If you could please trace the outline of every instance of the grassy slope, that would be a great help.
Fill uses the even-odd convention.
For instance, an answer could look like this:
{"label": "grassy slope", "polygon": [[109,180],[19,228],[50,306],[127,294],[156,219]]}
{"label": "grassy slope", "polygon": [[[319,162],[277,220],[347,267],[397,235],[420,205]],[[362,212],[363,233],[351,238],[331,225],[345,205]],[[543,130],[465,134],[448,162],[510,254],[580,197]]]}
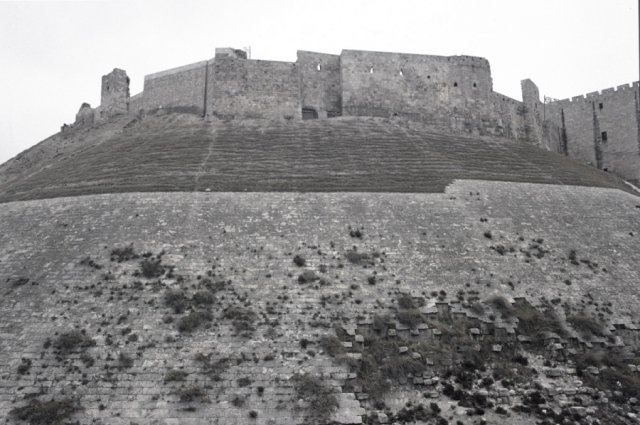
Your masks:
{"label": "grassy slope", "polygon": [[[71,135],[71,139],[82,139],[71,149],[64,149],[52,160],[42,160],[13,175],[12,179],[0,178],[0,201],[7,201],[102,193],[141,191],[307,191],[442,192],[447,184],[458,178],[625,188],[619,179],[535,147],[504,139],[448,134],[419,125],[379,119],[345,118],[322,121],[287,122],[208,122],[191,115],[170,114],[148,117],[125,127],[123,120],[108,129],[96,128],[94,140],[85,130],[81,136]],[[48,145],[57,143],[53,137]]]}

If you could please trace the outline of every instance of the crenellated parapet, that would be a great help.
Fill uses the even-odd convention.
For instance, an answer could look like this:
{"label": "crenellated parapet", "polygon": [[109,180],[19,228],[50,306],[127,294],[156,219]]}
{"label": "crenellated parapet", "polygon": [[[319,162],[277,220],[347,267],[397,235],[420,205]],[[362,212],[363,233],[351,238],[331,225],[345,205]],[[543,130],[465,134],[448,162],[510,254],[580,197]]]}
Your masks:
{"label": "crenellated parapet", "polygon": [[544,124],[550,130],[547,135],[547,140],[554,138],[559,141],[561,153],[592,165],[607,172],[612,172],[636,184],[640,183],[640,131],[639,82],[621,85],[562,100],[552,100],[544,104]]}

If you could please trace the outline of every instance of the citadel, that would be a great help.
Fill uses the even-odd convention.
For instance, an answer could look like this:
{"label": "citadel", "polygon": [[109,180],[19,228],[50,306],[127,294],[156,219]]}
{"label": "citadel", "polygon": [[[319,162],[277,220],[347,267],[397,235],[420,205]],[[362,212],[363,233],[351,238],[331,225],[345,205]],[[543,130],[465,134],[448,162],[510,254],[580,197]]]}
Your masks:
{"label": "citadel", "polygon": [[522,81],[522,103],[493,91],[488,61],[468,56],[445,57],[347,50],[335,55],[298,51],[296,63],[251,60],[243,50],[216,49],[216,58],[145,76],[143,92],[130,97],[127,72],[117,68],[102,78],[101,104],[95,108],[83,103],[74,122],[0,165],[0,418],[9,425],[634,425],[640,424],[640,190],[631,185],[639,181],[638,82],[566,100],[541,100],[535,83]]}
{"label": "citadel", "polygon": [[341,116],[367,116],[415,120],[452,131],[504,137],[532,144],[616,174],[636,184],[640,183],[640,112],[637,82],[563,100],[540,100],[538,87],[530,79],[522,80],[522,102],[493,91],[490,63],[484,58],[467,56],[439,56],[347,50],[338,55],[298,51],[296,63],[248,59],[245,51],[231,48],[216,48],[215,58],[144,76],[144,92],[129,96],[129,78],[124,70],[116,69],[102,77],[101,105],[94,109],[84,102],[76,117],[75,126],[89,126],[120,114],[137,114],[162,108],[171,108],[223,119],[252,119],[257,118],[286,120],[329,119]]}

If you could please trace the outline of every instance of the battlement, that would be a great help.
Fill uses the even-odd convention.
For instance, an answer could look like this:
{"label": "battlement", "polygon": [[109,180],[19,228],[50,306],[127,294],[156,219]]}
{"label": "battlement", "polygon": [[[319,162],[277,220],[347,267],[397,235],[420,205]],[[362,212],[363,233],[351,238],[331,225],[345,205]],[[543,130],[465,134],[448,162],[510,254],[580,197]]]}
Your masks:
{"label": "battlement", "polygon": [[620,85],[604,89],[597,91],[591,92],[581,95],[575,96],[568,98],[556,100],[549,102],[551,104],[564,104],[574,102],[583,102],[591,99],[603,97],[609,97],[614,96],[620,93],[632,93],[638,90],[640,82],[636,81],[634,82]]}

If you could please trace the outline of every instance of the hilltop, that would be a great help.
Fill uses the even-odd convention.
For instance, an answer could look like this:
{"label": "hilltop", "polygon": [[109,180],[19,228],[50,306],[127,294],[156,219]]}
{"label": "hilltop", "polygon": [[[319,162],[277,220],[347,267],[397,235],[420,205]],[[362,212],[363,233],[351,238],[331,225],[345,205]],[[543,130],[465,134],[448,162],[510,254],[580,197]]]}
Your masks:
{"label": "hilltop", "polygon": [[252,60],[236,49],[217,49],[216,58],[146,76],[144,92],[129,97],[129,77],[120,68],[102,77],[102,103],[95,108],[83,103],[74,123],[0,166],[0,415],[8,424],[157,425],[347,425],[412,424],[463,425],[638,424],[640,412],[640,196],[622,177],[637,181],[636,148],[632,105],[638,83],[572,100],[541,102],[534,82],[524,80],[522,103],[493,92],[489,64],[484,58],[345,51],[339,56],[300,51],[296,63]]}
{"label": "hilltop", "polygon": [[346,117],[320,121],[224,120],[203,119],[193,114],[158,111],[140,118],[120,118],[94,128],[76,130],[55,135],[0,167],[0,201],[21,200],[104,193],[167,191],[334,192],[402,192],[421,193],[442,192],[456,178],[606,187],[629,190],[621,179],[528,144],[514,142],[507,138],[453,134],[444,129],[400,119]]}

